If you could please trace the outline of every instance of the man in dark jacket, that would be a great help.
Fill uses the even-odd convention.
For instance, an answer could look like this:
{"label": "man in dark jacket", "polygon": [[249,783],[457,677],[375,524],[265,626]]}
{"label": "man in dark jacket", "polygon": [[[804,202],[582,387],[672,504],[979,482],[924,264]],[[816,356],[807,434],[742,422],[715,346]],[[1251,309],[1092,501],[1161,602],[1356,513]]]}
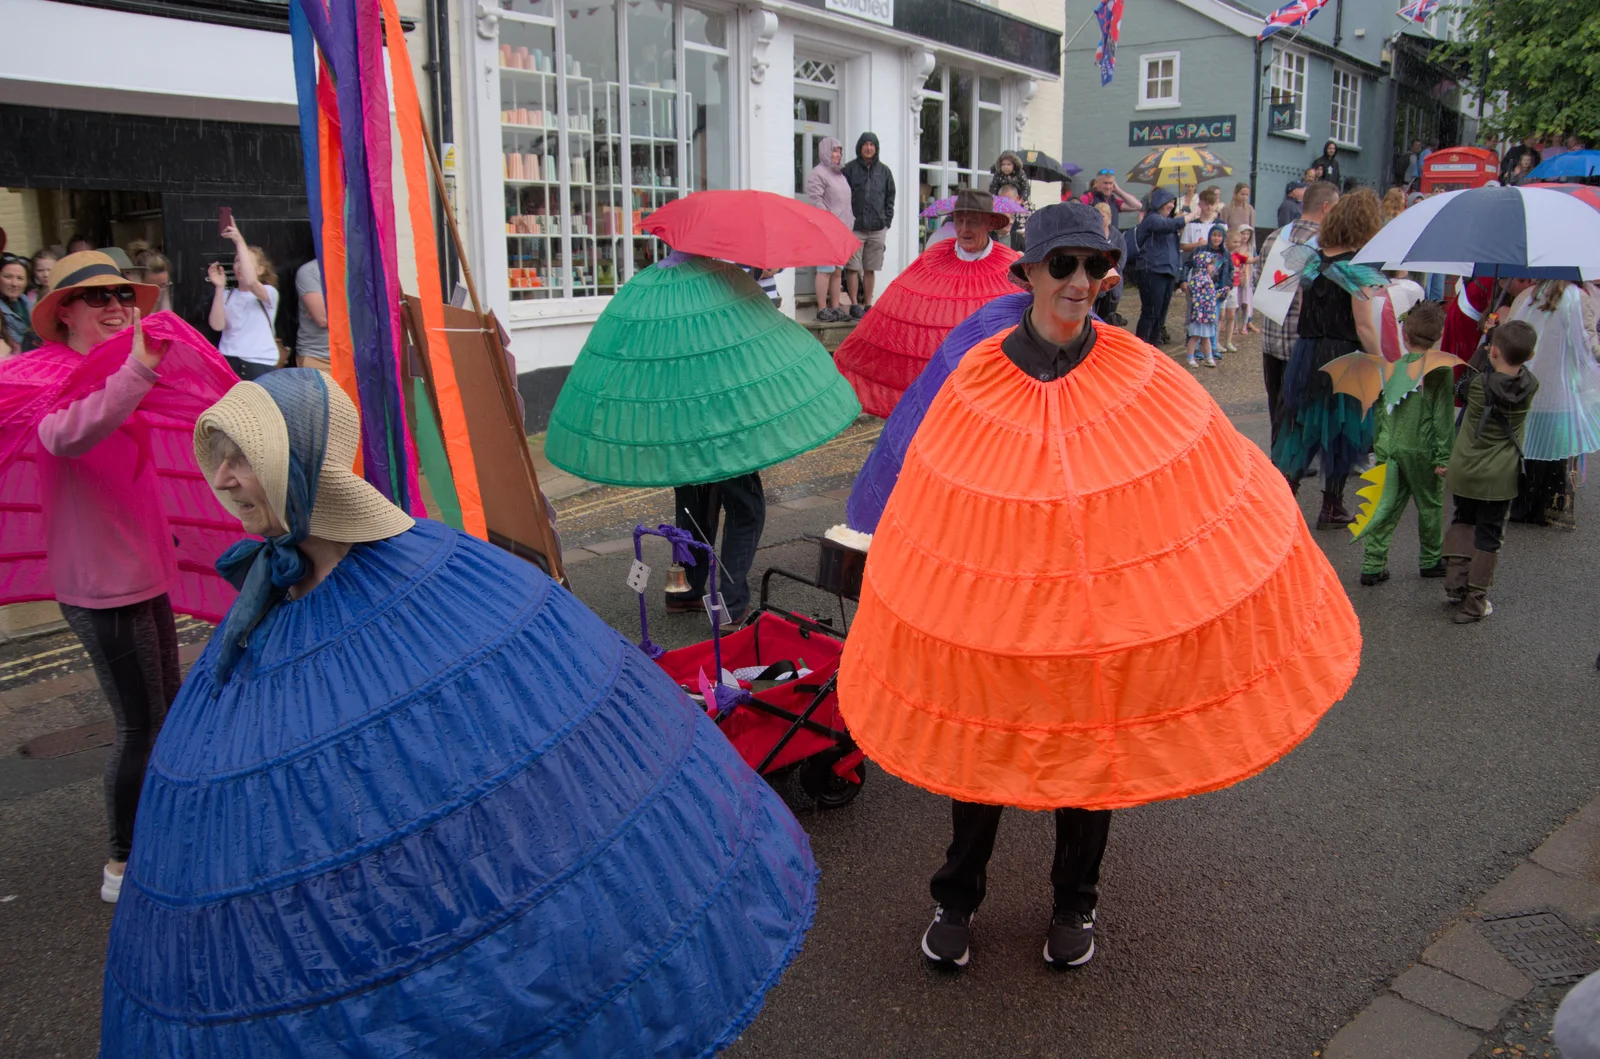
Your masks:
{"label": "man in dark jacket", "polygon": [[1191,214],[1174,215],[1176,198],[1168,189],[1159,187],[1151,194],[1149,211],[1135,230],[1139,249],[1138,283],[1141,303],[1140,316],[1136,326],[1136,337],[1157,345],[1165,324],[1173,292],[1181,270],[1181,260],[1178,237],[1190,219]]}
{"label": "man in dark jacket", "polygon": [[1303,201],[1307,184],[1299,181],[1291,181],[1286,185],[1285,196],[1278,208],[1277,217],[1277,226],[1281,228],[1292,224],[1301,217],[1303,209]]}
{"label": "man in dark jacket", "polygon": [[[864,132],[857,140],[855,158],[843,167],[843,173],[850,186],[855,235],[862,243],[847,265],[847,284],[852,303],[850,316],[859,320],[873,302],[876,274],[883,266],[887,232],[893,221],[896,191],[892,173],[879,157],[879,140],[873,132]],[[863,287],[858,294],[857,273],[864,274]]]}

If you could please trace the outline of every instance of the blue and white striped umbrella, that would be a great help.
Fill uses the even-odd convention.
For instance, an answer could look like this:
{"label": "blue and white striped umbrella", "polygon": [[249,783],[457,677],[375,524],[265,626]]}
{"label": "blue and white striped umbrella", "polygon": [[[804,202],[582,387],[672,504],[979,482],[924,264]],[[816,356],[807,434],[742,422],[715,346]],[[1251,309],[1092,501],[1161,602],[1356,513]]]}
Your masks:
{"label": "blue and white striped umbrella", "polygon": [[1600,279],[1600,212],[1572,196],[1543,188],[1485,187],[1437,195],[1415,205],[1387,224],[1352,260],[1392,269],[1474,276],[1579,280]]}

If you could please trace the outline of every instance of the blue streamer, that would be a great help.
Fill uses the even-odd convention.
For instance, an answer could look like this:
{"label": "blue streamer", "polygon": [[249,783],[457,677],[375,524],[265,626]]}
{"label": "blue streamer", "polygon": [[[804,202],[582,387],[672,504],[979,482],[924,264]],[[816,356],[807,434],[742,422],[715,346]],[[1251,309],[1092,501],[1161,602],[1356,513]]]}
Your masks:
{"label": "blue streamer", "polygon": [[317,67],[316,50],[311,26],[303,6],[306,0],[295,0],[290,6],[290,33],[294,62],[297,99],[297,110],[302,140],[302,156],[309,213],[317,259],[325,270],[322,242],[323,216],[320,189],[318,110],[316,87]]}

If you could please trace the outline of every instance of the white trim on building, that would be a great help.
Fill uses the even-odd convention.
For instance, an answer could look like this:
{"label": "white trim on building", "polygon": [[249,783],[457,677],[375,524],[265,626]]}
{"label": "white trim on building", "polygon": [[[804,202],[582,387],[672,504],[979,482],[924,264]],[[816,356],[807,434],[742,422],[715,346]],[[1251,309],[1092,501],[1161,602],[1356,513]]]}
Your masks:
{"label": "white trim on building", "polygon": [[1294,102],[1298,123],[1295,128],[1282,131],[1303,136],[1307,135],[1307,123],[1306,106],[1309,64],[1309,53],[1303,50],[1282,45],[1274,45],[1270,68],[1269,97],[1272,103]]}
{"label": "white trim on building", "polygon": [[1181,52],[1174,50],[1162,52],[1140,54],[1138,64],[1139,77],[1137,110],[1173,109],[1181,106],[1180,80]]}
{"label": "white trim on building", "polygon": [[1360,127],[1363,76],[1348,68],[1334,65],[1331,74],[1331,98],[1329,138],[1333,139],[1341,148],[1349,150],[1361,150]]}

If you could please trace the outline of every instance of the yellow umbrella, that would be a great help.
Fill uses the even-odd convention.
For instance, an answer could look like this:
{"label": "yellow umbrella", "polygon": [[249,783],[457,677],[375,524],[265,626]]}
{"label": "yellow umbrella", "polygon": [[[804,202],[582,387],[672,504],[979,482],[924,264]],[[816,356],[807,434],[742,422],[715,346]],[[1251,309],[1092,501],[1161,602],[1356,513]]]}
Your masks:
{"label": "yellow umbrella", "polygon": [[1139,161],[1128,174],[1128,181],[1154,186],[1169,185],[1190,186],[1233,173],[1232,167],[1208,148],[1192,145],[1156,148]]}

